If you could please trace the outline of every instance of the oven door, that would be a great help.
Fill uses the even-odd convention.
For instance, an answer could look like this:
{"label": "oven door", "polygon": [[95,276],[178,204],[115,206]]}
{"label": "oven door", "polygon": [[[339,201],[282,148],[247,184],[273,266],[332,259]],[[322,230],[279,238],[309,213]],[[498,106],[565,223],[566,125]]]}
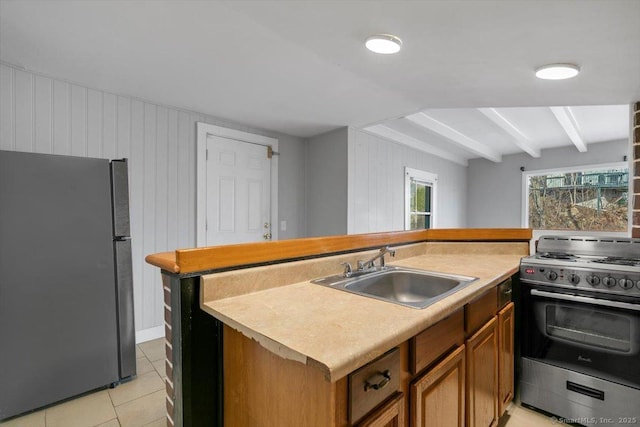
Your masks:
{"label": "oven door", "polygon": [[607,299],[584,292],[570,292],[522,282],[522,311],[523,317],[522,356],[549,364],[640,389],[640,303],[627,301]]}

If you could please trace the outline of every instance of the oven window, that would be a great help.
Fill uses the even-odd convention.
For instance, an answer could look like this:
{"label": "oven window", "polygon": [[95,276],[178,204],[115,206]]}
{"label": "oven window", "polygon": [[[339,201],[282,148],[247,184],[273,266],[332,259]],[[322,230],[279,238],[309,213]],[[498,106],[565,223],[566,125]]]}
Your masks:
{"label": "oven window", "polygon": [[632,331],[631,318],[598,311],[555,304],[546,306],[546,331],[548,336],[599,348],[627,352],[631,351]]}

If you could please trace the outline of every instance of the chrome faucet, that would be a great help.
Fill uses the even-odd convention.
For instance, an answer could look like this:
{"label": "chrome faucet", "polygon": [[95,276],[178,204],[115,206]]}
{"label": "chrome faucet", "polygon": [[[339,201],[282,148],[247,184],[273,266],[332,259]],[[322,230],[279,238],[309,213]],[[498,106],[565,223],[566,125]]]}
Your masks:
{"label": "chrome faucet", "polygon": [[358,271],[364,271],[376,268],[374,262],[378,259],[380,259],[379,267],[385,267],[385,261],[384,257],[387,253],[394,257],[395,255],[395,250],[390,249],[387,245],[386,247],[381,248],[378,253],[374,257],[369,260],[365,261],[359,260],[357,263],[358,267]]}
{"label": "chrome faucet", "polygon": [[344,262],[340,264],[344,266],[343,277],[347,278],[351,277],[353,273],[351,265],[349,262]]}

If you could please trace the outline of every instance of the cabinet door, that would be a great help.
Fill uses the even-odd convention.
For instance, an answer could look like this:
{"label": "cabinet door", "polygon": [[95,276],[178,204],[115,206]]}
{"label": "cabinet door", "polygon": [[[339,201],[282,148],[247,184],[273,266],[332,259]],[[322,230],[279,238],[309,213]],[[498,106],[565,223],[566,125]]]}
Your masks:
{"label": "cabinet door", "polygon": [[405,416],[405,401],[404,394],[398,392],[394,397],[390,398],[387,403],[384,404],[378,409],[373,412],[357,425],[359,427],[406,427]]}
{"label": "cabinet door", "polygon": [[414,382],[411,386],[411,427],[450,427],[455,426],[464,427],[465,423],[465,346],[461,345],[436,366]]}
{"label": "cabinet door", "polygon": [[498,360],[499,386],[498,415],[502,415],[513,398],[514,394],[514,303],[510,303],[498,313],[498,335],[499,345]]}
{"label": "cabinet door", "polygon": [[467,427],[483,427],[496,426],[498,421],[498,346],[496,315],[480,329],[480,330],[467,340],[467,349],[466,364],[467,374],[466,401]]}

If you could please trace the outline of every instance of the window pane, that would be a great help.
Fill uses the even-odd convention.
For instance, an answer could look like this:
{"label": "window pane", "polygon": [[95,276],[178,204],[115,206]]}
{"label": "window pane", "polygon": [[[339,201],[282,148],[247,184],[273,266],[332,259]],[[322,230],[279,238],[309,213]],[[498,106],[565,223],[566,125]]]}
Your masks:
{"label": "window pane", "polygon": [[425,184],[420,182],[412,181],[411,186],[411,211],[416,212],[431,213],[431,186]]}
{"label": "window pane", "polygon": [[618,169],[604,169],[530,176],[528,185],[529,212],[529,227],[536,229],[559,230],[618,231],[627,231],[628,215],[628,169],[623,167]]}
{"label": "window pane", "polygon": [[411,211],[414,212],[416,211],[416,182],[412,180],[411,182],[410,195],[411,195],[410,208]]}
{"label": "window pane", "polygon": [[412,169],[407,167],[405,170],[405,189],[407,196],[405,200],[406,229],[418,229],[431,228],[433,225],[435,202],[436,201],[432,200],[437,183],[437,175],[428,172]]}
{"label": "window pane", "polygon": [[422,229],[426,229],[430,228],[430,215],[420,214],[411,214],[411,221],[410,228],[411,230]]}
{"label": "window pane", "polygon": [[417,184],[416,205],[416,211],[423,212],[425,211],[425,186],[422,184]]}
{"label": "window pane", "polygon": [[430,186],[426,186],[424,187],[425,191],[425,199],[424,212],[431,212],[431,188]]}

